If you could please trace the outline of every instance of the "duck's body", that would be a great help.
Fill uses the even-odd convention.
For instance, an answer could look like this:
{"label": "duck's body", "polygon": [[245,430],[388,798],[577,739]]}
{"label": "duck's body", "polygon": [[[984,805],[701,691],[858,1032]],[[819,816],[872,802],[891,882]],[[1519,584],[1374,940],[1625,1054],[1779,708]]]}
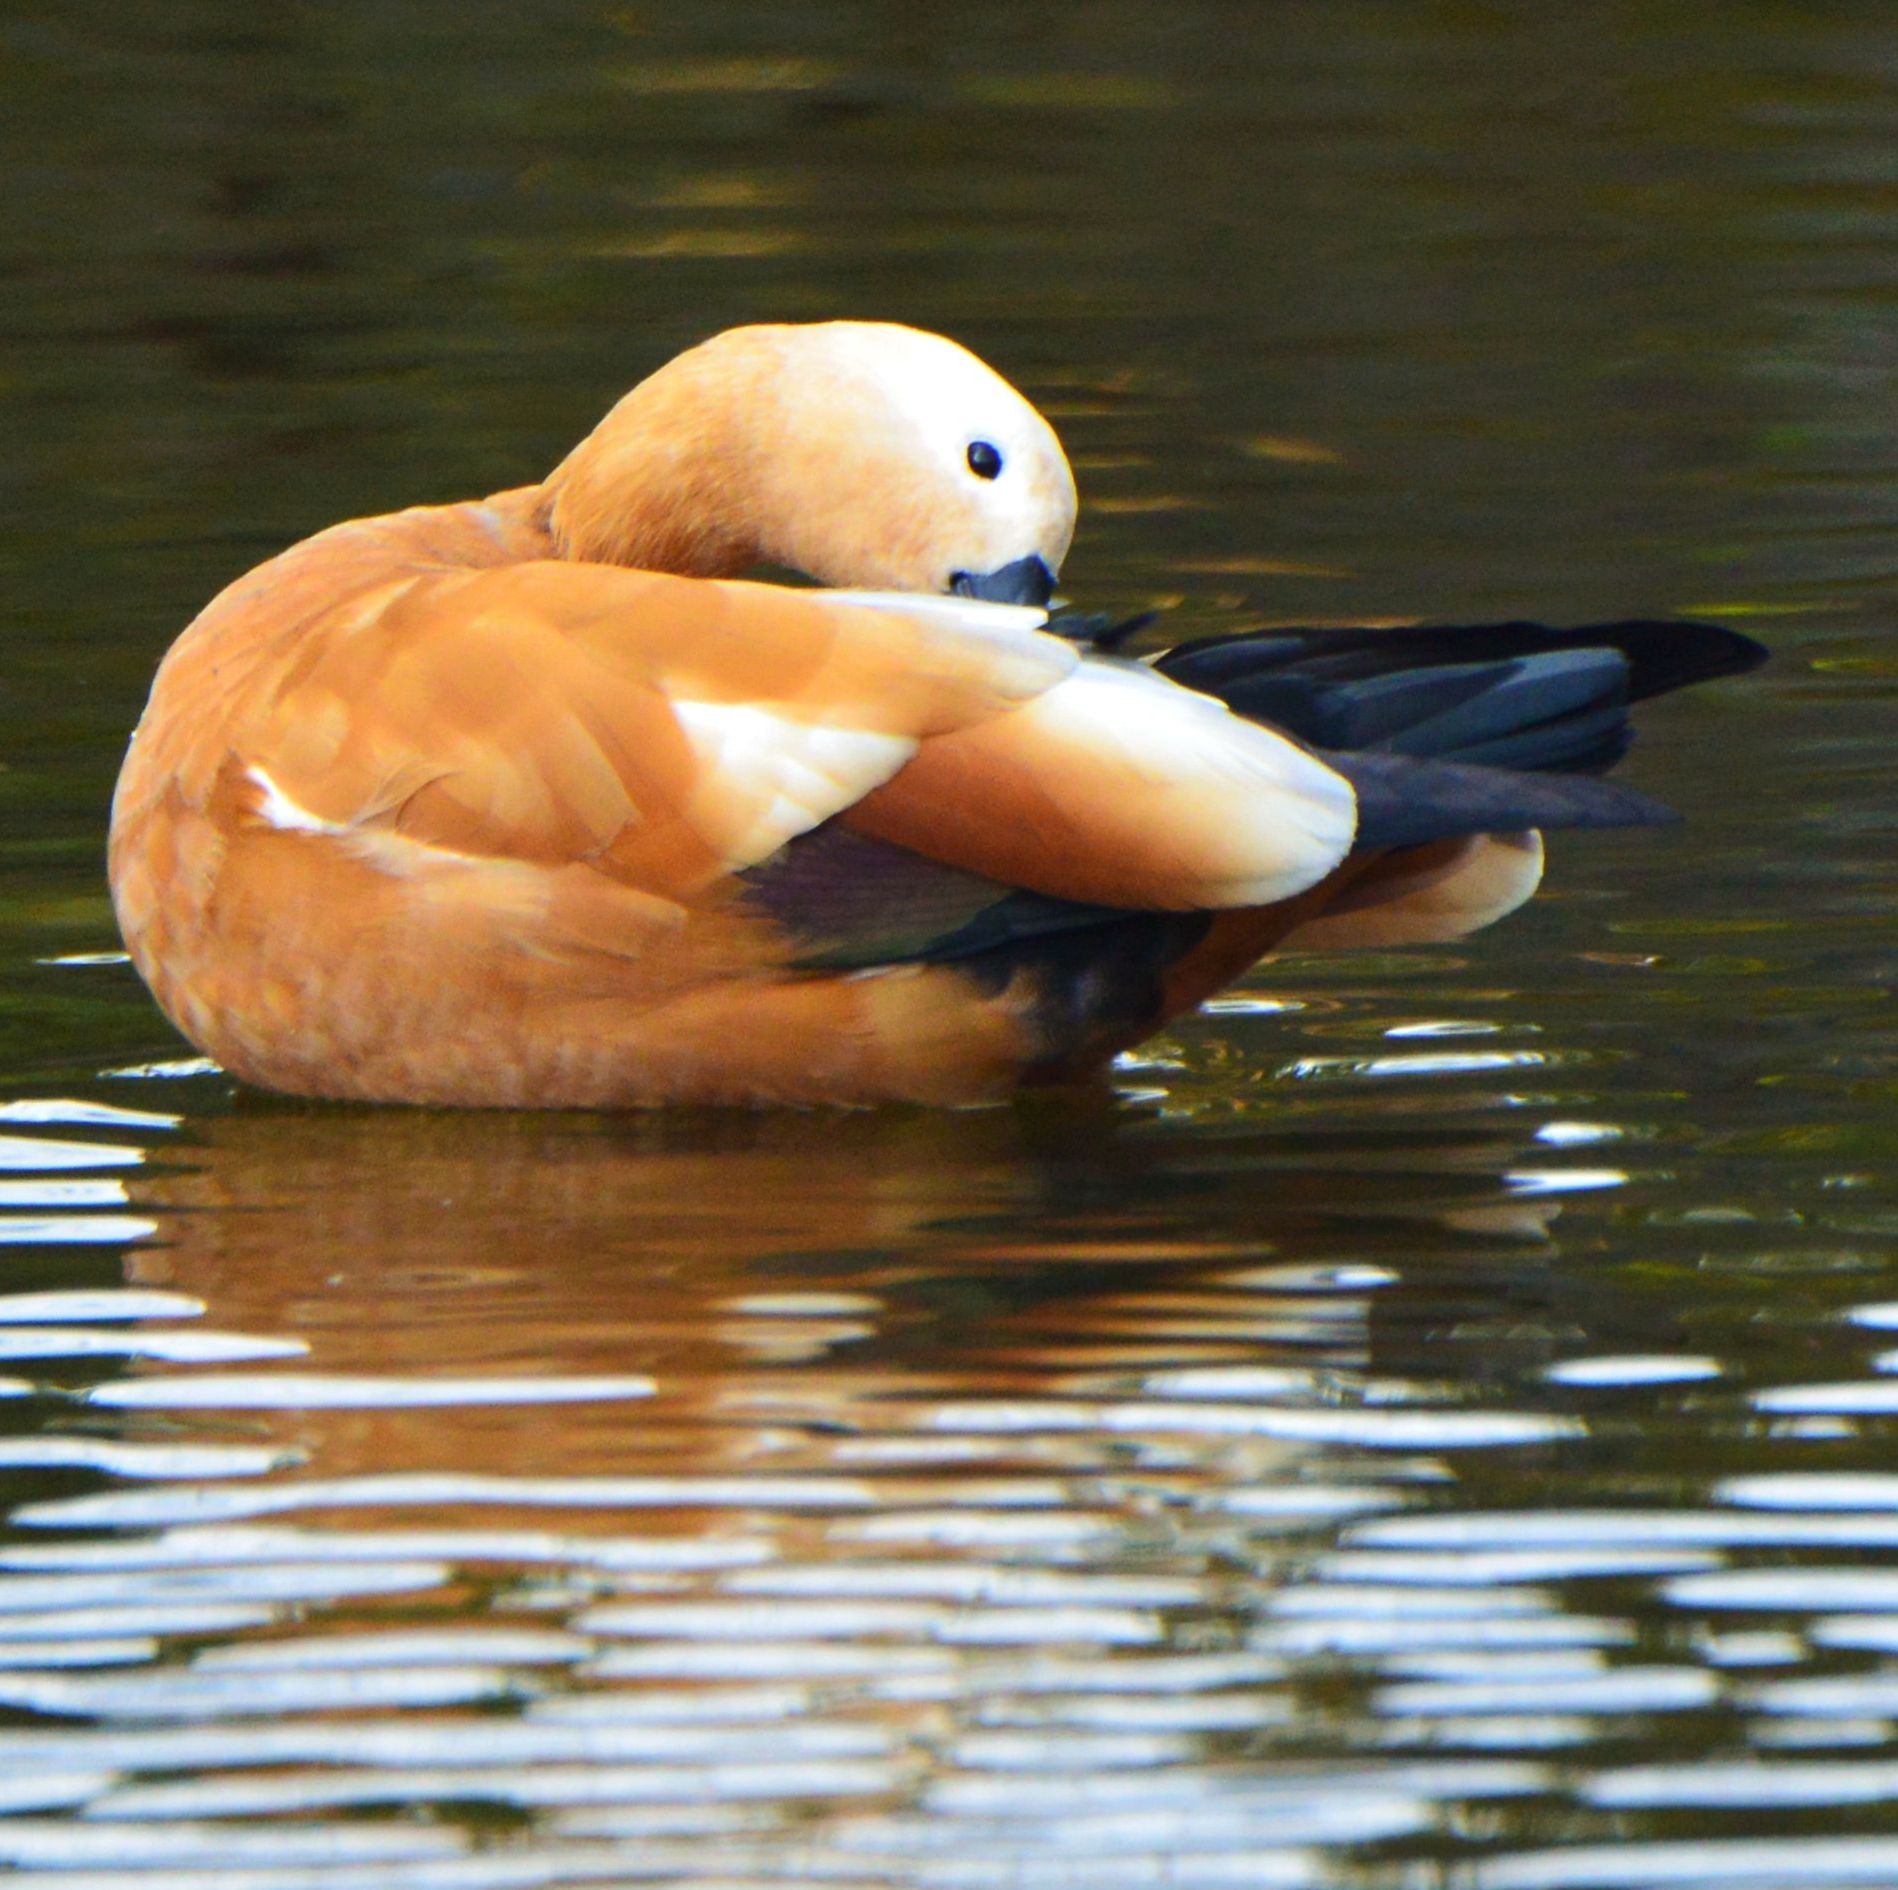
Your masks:
{"label": "duck's body", "polygon": [[[1208,698],[1310,677],[1305,658],[1172,658],[1190,688],[1044,633],[1040,608],[979,601],[1051,581],[1073,526],[1072,482],[1046,422],[970,356],[912,331],[838,324],[722,336],[646,382],[544,485],[334,527],[250,572],[209,605],[165,659],[118,785],[110,844],[113,893],[132,958],[178,1028],[239,1078],[292,1093],[453,1104],[622,1106],[682,1101],[979,1101],[1031,1076],[1088,1069],[1202,998],[1287,935],[1329,944],[1453,936],[1521,903],[1541,871],[1531,824],[1643,817],[1639,804],[1593,782],[1484,802],[1429,822],[1360,827],[1361,797],[1392,794]],[[868,599],[734,581],[724,575],[768,558],[832,581],[920,594]],[[1453,802],[1470,784],[1436,766],[1420,795]],[[1323,683],[1326,714],[1367,685]]]}

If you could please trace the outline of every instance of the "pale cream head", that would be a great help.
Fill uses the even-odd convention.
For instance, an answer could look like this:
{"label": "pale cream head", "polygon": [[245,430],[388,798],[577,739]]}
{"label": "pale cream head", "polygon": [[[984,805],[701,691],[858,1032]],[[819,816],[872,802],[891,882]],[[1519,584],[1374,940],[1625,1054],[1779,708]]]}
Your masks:
{"label": "pale cream head", "polygon": [[1071,472],[1052,427],[1014,388],[967,350],[940,336],[892,324],[841,322],[731,329],[674,360],[631,392],[548,480],[551,528],[569,556],[709,575],[727,574],[764,561],[790,566],[832,586],[939,592],[1034,557],[1056,573],[1071,541],[1077,504]]}

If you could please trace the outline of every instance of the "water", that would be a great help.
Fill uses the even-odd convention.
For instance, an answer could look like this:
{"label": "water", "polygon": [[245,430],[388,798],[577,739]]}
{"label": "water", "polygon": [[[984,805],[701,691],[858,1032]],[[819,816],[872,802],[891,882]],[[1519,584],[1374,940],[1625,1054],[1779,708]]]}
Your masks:
{"label": "water", "polygon": [[[1898,583],[1898,30],[1873,8],[1499,10],[1473,6],[963,8],[934,20],[863,6],[229,9],[22,6],[0,28],[5,437],[0,486],[0,1861],[24,1884],[232,1890],[651,1883],[1025,1890],[1192,1884],[1483,1890],[1898,1883],[1898,1387],[1890,744]],[[624,384],[726,322],[838,313],[916,319],[976,345],[1054,414],[1082,478],[1075,596],[1208,632],[1260,622],[1692,611],[1738,620],[1775,646],[1771,670],[1651,708],[1628,777],[1684,810],[1682,830],[1562,839],[1536,907],[1464,946],[1350,960],[1282,959],[1117,1073],[1117,1092],[969,1114],[487,1118],[310,1107],[240,1094],[192,1065],[119,963],[100,874],[106,794],[156,656],[201,600],[254,558],[335,517],[537,477]]]}

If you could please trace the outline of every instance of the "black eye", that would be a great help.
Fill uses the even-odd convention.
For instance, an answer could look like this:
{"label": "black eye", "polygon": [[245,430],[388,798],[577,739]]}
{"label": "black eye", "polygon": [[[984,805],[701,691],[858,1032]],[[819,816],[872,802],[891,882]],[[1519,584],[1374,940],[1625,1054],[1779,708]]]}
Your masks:
{"label": "black eye", "polygon": [[985,440],[977,440],[969,445],[966,456],[968,465],[972,473],[983,480],[993,480],[999,476],[1003,466],[1002,455],[995,446]]}

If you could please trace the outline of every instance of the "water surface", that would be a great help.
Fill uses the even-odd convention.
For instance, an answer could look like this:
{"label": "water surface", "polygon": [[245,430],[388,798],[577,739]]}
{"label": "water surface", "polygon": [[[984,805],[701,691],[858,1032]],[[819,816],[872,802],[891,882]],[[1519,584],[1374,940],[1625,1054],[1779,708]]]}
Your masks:
{"label": "water surface", "polygon": [[[1870,9],[1530,12],[1347,3],[1323,8],[981,6],[920,23],[879,7],[21,7],[2,26],[0,640],[0,1860],[25,1884],[300,1890],[405,1885],[1442,1886],[1474,1890],[1898,1883],[1898,1303],[1889,626],[1898,602],[1898,33]],[[1342,960],[1284,958],[1118,1071],[1115,1091],[968,1114],[472,1116],[312,1107],[234,1092],[164,1028],[115,951],[99,861],[109,783],[157,655],[202,600],[251,561],[336,517],[535,478],[631,379],[727,321],[840,314],[917,320],[992,357],[1056,417],[1084,489],[1073,594],[1201,632],[1275,621],[1716,614],[1773,643],[1773,669],[1651,708],[1628,777],[1683,809],[1681,830],[1562,839],[1535,909],[1463,946]]]}

